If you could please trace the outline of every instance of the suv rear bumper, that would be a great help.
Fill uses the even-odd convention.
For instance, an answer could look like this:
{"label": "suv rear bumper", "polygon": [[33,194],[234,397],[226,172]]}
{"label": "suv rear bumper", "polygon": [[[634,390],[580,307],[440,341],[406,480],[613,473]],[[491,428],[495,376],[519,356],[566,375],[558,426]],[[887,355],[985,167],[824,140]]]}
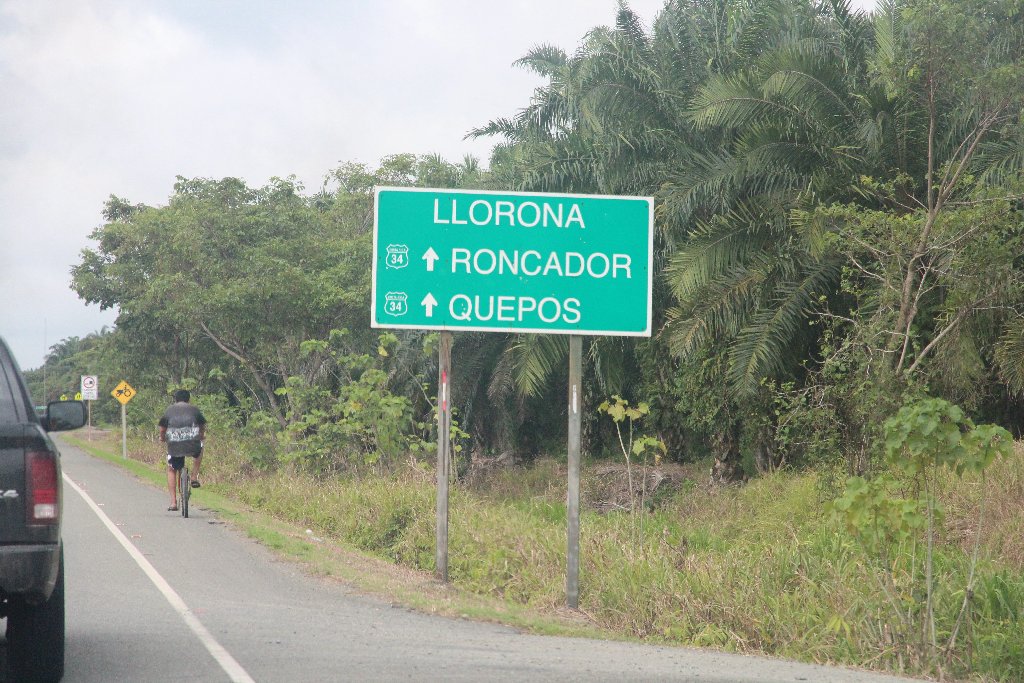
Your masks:
{"label": "suv rear bumper", "polygon": [[49,599],[55,585],[59,568],[60,544],[44,544],[40,545],[0,545],[0,592],[6,597],[21,597],[33,605]]}

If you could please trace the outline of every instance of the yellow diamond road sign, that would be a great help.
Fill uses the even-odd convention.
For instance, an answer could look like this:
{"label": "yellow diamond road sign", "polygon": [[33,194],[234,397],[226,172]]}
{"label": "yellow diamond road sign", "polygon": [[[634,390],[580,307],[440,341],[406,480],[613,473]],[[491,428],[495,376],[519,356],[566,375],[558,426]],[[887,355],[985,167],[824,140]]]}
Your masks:
{"label": "yellow diamond road sign", "polygon": [[123,379],[111,393],[114,398],[121,402],[122,405],[126,405],[135,395],[135,390],[125,381]]}

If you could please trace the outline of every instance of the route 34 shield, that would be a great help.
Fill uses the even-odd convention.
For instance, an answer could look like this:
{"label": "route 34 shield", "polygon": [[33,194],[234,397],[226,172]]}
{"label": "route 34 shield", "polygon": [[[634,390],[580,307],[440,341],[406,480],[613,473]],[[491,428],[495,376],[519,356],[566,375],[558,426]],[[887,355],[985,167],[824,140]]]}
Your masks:
{"label": "route 34 shield", "polygon": [[384,309],[387,314],[393,316],[402,316],[408,312],[408,295],[404,292],[387,292],[385,296],[385,305]]}

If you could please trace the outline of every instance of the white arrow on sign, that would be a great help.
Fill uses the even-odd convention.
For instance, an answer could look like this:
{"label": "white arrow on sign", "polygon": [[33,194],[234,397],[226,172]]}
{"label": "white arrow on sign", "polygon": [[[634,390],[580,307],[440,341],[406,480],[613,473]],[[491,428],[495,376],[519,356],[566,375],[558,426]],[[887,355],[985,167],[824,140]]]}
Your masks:
{"label": "white arrow on sign", "polygon": [[422,305],[426,307],[426,314],[427,318],[432,317],[433,309],[438,303],[431,293],[428,293],[421,302],[421,306]]}
{"label": "white arrow on sign", "polygon": [[427,261],[427,272],[433,272],[435,263],[440,257],[438,255],[433,249],[432,247],[428,247],[428,249],[421,258]]}

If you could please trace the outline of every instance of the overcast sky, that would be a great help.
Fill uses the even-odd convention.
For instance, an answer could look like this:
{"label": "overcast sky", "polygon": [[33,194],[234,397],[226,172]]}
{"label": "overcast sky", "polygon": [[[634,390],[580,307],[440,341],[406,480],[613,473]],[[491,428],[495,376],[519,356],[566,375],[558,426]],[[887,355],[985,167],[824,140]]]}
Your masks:
{"label": "overcast sky", "polygon": [[[84,305],[70,289],[70,269],[100,223],[103,203],[112,194],[135,203],[166,204],[176,176],[215,178],[234,176],[260,187],[272,177],[297,176],[310,192],[319,189],[326,172],[350,160],[375,166],[381,158],[394,153],[438,153],[452,162],[472,153],[486,164],[492,140],[463,140],[468,130],[521,109],[541,79],[511,65],[534,45],[548,42],[571,52],[589,28],[614,23],[615,0],[0,0],[0,329],[23,369],[39,367],[49,346],[71,336],[83,337],[113,324],[116,313]],[[629,4],[649,26],[665,0],[631,0]],[[854,0],[857,7],[870,8],[874,0]]]}

